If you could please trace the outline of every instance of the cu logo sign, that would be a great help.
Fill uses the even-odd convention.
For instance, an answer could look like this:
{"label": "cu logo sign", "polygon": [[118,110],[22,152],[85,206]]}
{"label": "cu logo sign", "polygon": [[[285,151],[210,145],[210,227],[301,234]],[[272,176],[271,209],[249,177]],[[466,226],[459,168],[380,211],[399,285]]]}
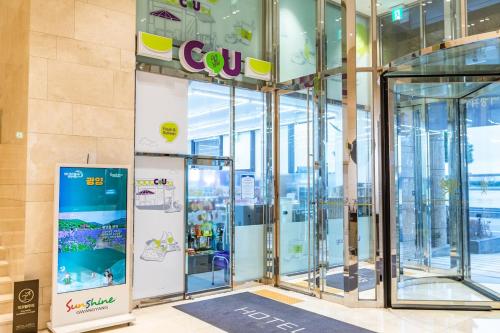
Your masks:
{"label": "cu logo sign", "polygon": [[31,289],[27,288],[22,290],[21,290],[18,295],[18,298],[21,303],[28,303],[32,301],[34,299],[35,295],[34,291]]}

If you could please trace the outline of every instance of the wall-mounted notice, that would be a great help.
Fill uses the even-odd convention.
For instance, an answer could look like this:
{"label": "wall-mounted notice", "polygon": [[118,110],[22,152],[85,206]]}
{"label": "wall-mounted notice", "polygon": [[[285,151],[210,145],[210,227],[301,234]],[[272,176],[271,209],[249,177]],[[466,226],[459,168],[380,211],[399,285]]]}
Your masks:
{"label": "wall-mounted notice", "polygon": [[184,219],[185,215],[184,206],[185,171],[183,158],[137,156],[135,162],[134,254],[134,274],[133,299],[138,300],[176,294],[184,293]]}
{"label": "wall-mounted notice", "polygon": [[246,200],[253,200],[255,197],[255,176],[251,175],[245,175],[241,176],[241,199]]}
{"label": "wall-mounted notice", "polygon": [[[123,315],[119,321],[123,322],[127,316],[130,320],[129,309],[128,246],[130,237],[127,225],[129,216],[128,207],[128,168],[100,166],[62,166],[57,169],[55,192],[55,217],[53,279],[53,300],[51,313],[52,321],[50,328],[56,333],[61,327],[81,323],[91,326],[93,320]],[[109,320],[110,326],[114,324],[113,320]]]}
{"label": "wall-mounted notice", "polygon": [[188,153],[188,134],[187,130],[188,108],[188,89],[189,81],[152,73],[137,71],[136,82],[136,137],[135,144],[136,152],[151,153],[160,153],[183,154]]}

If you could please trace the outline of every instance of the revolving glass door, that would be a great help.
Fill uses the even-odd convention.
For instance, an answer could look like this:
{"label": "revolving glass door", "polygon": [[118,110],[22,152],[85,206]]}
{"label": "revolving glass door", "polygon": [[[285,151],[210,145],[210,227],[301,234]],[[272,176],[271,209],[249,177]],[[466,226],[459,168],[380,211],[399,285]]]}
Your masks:
{"label": "revolving glass door", "polygon": [[393,77],[388,79],[388,101],[390,206],[392,265],[391,296],[393,306],[422,305],[446,305],[494,308],[499,307],[500,293],[500,155],[500,85],[497,77],[472,77],[466,76],[430,77]]}

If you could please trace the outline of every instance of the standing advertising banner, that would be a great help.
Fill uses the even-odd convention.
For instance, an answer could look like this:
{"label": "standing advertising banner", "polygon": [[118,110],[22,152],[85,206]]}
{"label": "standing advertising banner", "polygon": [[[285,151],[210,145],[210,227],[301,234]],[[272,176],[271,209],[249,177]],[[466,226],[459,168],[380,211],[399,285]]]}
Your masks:
{"label": "standing advertising banner", "polygon": [[131,322],[135,319],[130,313],[130,283],[129,246],[132,233],[128,227],[130,214],[128,204],[128,181],[129,169],[125,167],[79,165],[57,167],[55,182],[55,212],[53,258],[53,274],[51,320],[48,327],[54,332],[79,332]]}
{"label": "standing advertising banner", "polygon": [[185,206],[185,172],[184,159],[172,157],[137,156],[135,162],[134,254],[134,274],[133,299],[138,300],[178,294],[182,294],[184,290],[184,244],[185,235],[184,230]]}

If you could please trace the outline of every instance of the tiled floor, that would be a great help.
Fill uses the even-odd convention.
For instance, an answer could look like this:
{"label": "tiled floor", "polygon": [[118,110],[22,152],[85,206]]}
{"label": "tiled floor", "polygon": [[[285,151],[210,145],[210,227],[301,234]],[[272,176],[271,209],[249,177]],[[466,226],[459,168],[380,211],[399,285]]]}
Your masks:
{"label": "tiled floor", "polygon": [[[297,307],[378,332],[413,332],[417,333],[466,332],[482,333],[499,332],[500,322],[500,311],[488,312],[456,311],[403,310],[387,309],[348,308],[341,305],[296,293],[266,286],[256,286],[246,289],[234,291],[233,293],[248,291],[254,292],[274,298],[301,300],[287,303]],[[224,332],[206,323],[173,308],[172,306],[193,301],[183,301],[135,310],[136,322],[130,326],[98,331],[100,332],[129,333],[160,332],[193,333]],[[205,297],[200,299],[225,296],[226,294]],[[276,293],[281,294],[285,297],[277,296]]]}

